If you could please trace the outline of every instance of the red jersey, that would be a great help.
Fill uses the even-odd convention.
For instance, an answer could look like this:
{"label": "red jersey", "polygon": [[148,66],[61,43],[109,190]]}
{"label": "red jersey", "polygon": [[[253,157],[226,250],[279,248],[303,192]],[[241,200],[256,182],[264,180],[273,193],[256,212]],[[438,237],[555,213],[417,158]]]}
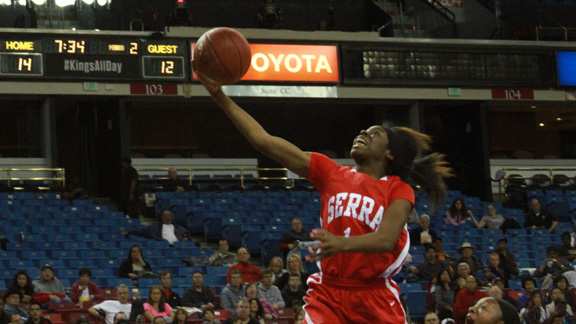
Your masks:
{"label": "red jersey", "polygon": [[[321,226],[333,234],[340,236],[357,236],[377,231],[386,210],[390,203],[397,199],[405,199],[414,204],[415,198],[412,188],[395,176],[386,176],[378,180],[372,179],[369,175],[358,172],[353,168],[341,166],[322,154],[312,153],[308,178],[315,186],[321,197]],[[392,251],[388,253],[341,253],[321,260],[318,266],[323,275],[338,279],[371,280],[376,278],[389,277],[398,273],[401,269],[409,250],[409,236],[406,225]]]}

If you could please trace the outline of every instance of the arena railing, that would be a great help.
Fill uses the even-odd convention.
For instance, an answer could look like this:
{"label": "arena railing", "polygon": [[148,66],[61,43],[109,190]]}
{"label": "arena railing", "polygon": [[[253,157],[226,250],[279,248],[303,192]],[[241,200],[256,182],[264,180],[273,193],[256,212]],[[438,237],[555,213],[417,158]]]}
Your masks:
{"label": "arena railing", "polygon": [[[21,190],[26,186],[25,181],[30,181],[32,185],[37,187],[42,190],[49,190],[51,186],[43,186],[50,182],[54,182],[59,183],[63,188],[66,184],[65,177],[65,168],[0,168],[0,183],[5,181],[6,187]],[[37,185],[32,183],[37,181]]]}

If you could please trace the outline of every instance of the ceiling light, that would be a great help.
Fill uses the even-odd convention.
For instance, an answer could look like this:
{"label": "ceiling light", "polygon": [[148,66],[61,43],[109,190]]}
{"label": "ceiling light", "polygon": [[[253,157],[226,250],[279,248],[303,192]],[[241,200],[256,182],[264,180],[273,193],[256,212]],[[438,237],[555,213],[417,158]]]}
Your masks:
{"label": "ceiling light", "polygon": [[540,128],[541,127],[544,127],[546,125],[543,123],[539,123]]}
{"label": "ceiling light", "polygon": [[556,120],[557,121],[562,121],[562,118],[561,117],[557,117]]}
{"label": "ceiling light", "polygon": [[109,0],[97,0],[98,5],[103,6],[107,5],[108,1]]}
{"label": "ceiling light", "polygon": [[75,2],[75,0],[55,0],[56,5],[60,7],[64,7],[66,6],[73,5]]}
{"label": "ceiling light", "polygon": [[94,2],[94,0],[82,0],[83,2],[89,5],[92,5]]}
{"label": "ceiling light", "polygon": [[536,106],[531,106],[530,108],[534,109],[538,108]]}
{"label": "ceiling light", "polygon": [[26,5],[26,0],[18,0],[18,4],[24,6]]}
{"label": "ceiling light", "polygon": [[0,0],[0,4],[5,5],[11,5],[11,0]]}
{"label": "ceiling light", "polygon": [[43,5],[47,2],[44,0],[32,0],[33,3],[37,5]]}

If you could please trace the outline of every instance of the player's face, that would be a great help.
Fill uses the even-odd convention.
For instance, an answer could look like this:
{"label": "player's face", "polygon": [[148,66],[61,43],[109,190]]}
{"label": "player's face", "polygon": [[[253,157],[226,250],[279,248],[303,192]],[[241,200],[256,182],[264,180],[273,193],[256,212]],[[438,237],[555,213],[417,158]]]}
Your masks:
{"label": "player's face", "polygon": [[371,127],[366,130],[362,130],[358,136],[354,139],[351,151],[351,154],[354,159],[359,158],[368,158],[368,157],[379,160],[384,160],[387,154],[391,154],[388,148],[389,141],[388,136],[384,128],[381,126],[376,125]]}
{"label": "player's face", "polygon": [[485,297],[478,301],[475,306],[471,307],[468,312],[466,320],[466,324],[495,324],[502,323],[502,312],[498,303],[494,298],[490,297]]}

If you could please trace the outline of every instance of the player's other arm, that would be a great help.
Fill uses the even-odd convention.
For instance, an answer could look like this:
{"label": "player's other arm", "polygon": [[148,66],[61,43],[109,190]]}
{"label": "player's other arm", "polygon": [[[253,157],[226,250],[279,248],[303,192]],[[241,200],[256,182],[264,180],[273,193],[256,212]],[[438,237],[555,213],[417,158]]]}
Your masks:
{"label": "player's other arm", "polygon": [[227,115],[237,128],[246,138],[252,145],[256,149],[275,160],[283,166],[303,177],[307,177],[311,156],[311,152],[304,152],[293,144],[281,138],[268,134],[260,124],[256,120],[240,107],[222,91],[220,84],[208,78],[201,73],[198,73],[200,81],[202,82],[214,100]]}
{"label": "player's other arm", "polygon": [[313,238],[321,241],[320,247],[321,251],[318,256],[321,258],[343,252],[382,253],[384,253],[392,251],[398,239],[402,232],[412,208],[412,203],[404,199],[397,199],[390,204],[384,214],[383,219],[377,231],[367,234],[347,237],[334,235],[325,230],[321,229],[313,231]]}

